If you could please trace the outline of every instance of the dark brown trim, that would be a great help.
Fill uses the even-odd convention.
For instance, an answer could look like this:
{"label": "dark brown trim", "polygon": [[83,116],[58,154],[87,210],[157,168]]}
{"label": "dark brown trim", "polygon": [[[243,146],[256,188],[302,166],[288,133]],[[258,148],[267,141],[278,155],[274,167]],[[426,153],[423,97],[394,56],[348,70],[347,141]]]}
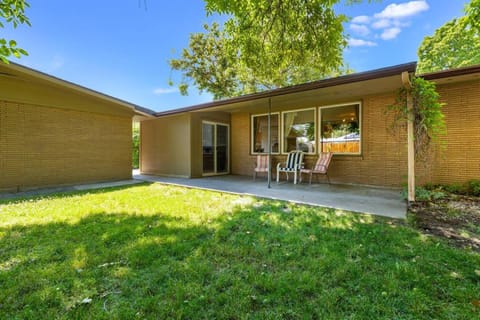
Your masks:
{"label": "dark brown trim", "polygon": [[480,73],[480,65],[476,65],[467,67],[462,68],[452,69],[442,71],[423,74],[419,75],[419,77],[421,77],[425,79],[426,80],[433,80],[452,77],[477,73]]}
{"label": "dark brown trim", "polygon": [[231,104],[248,101],[294,93],[328,87],[357,82],[398,75],[402,72],[415,72],[416,66],[416,62],[409,62],[411,63],[402,64],[394,66],[363,72],[315,81],[307,83],[256,93],[241,96],[223,100],[215,101],[207,103],[181,108],[155,113],[155,116],[159,117],[169,115],[186,112],[195,111]]}

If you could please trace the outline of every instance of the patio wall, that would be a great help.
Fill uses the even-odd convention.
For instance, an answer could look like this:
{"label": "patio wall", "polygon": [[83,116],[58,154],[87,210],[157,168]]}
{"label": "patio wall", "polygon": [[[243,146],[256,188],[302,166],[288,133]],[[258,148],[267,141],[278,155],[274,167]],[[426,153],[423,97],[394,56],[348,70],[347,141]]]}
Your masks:
{"label": "patio wall", "polygon": [[223,112],[197,112],[195,113],[183,113],[155,119],[147,120],[141,122],[141,146],[140,171],[144,174],[150,174],[166,176],[185,177],[189,178],[202,177],[203,172],[202,159],[203,154],[202,145],[202,125],[203,121],[221,123],[230,125],[230,114]]}
{"label": "patio wall", "polygon": [[142,121],[140,129],[141,135],[140,169],[143,174],[154,174],[170,176],[191,177],[191,126],[190,113],[173,116]]}
{"label": "patio wall", "polygon": [[[480,104],[480,80],[440,85],[438,87],[442,102],[446,103],[443,109],[447,126],[447,136],[443,138],[444,146],[434,145],[431,158],[425,162],[417,162],[416,167],[417,184],[434,183],[450,184],[455,183],[463,183],[472,179],[480,179]],[[390,128],[392,117],[385,113],[386,107],[394,102],[395,93],[372,96],[357,99],[362,101],[362,154],[358,156],[334,155],[329,172],[330,180],[335,183],[348,183],[392,187],[399,187],[406,182],[407,170],[407,157],[406,132],[401,130],[392,135]],[[251,175],[253,171],[256,156],[250,153],[250,116],[255,113],[232,113],[232,174]],[[274,155],[272,163],[273,169],[277,163],[286,159],[286,155]],[[315,156],[305,156],[306,166],[311,166],[315,160]]]}
{"label": "patio wall", "polygon": [[[394,102],[395,94],[391,93],[383,95],[367,97],[363,99],[354,99],[362,101],[362,154],[357,156],[347,155],[335,155],[330,166],[329,175],[332,182],[341,183],[347,183],[395,187],[400,186],[403,181],[407,165],[406,142],[406,136],[404,132],[394,137],[390,133],[388,129],[391,123],[391,118],[385,116],[386,106]],[[256,156],[250,153],[250,117],[251,113],[232,113],[232,174],[248,175],[252,174]],[[277,163],[286,159],[286,155],[277,155],[272,157],[272,167],[275,167]],[[316,159],[313,155],[305,155],[306,166],[311,166]]]}

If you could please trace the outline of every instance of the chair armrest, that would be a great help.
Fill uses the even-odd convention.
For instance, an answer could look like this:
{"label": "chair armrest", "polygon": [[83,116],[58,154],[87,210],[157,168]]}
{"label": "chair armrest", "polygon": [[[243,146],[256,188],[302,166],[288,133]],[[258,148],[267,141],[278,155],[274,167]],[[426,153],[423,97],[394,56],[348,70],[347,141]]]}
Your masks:
{"label": "chair armrest", "polygon": [[284,162],[281,162],[277,163],[277,167],[276,165],[277,171],[281,166],[283,164],[287,164]]}

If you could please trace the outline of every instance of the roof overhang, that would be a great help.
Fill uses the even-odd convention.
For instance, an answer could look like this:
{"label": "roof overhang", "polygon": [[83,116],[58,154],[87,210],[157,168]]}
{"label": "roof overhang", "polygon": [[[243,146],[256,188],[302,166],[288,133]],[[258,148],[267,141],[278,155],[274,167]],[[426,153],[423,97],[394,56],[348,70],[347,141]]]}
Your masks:
{"label": "roof overhang", "polygon": [[42,83],[61,88],[80,94],[85,95],[99,99],[105,102],[112,103],[121,108],[125,108],[133,111],[135,116],[153,118],[154,111],[139,106],[128,102],[102,93],[56,77],[47,74],[22,65],[11,62],[7,64],[0,62],[0,76],[7,77],[11,77],[19,80]]}
{"label": "roof overhang", "polygon": [[436,72],[421,74],[419,76],[427,80],[434,81],[437,85],[441,85],[451,83],[478,80],[480,79],[480,65],[474,65],[474,66],[452,69],[444,70]]}
{"label": "roof overhang", "polygon": [[352,99],[358,99],[370,95],[387,92],[391,92],[399,89],[402,85],[401,74],[404,72],[414,73],[416,68],[416,62],[410,62],[405,64],[332,78],[271,90],[203,104],[156,113],[157,117],[165,116],[188,112],[222,111],[231,113],[235,112],[252,110],[266,103],[269,99],[276,107],[291,106],[296,104],[309,105],[307,104],[318,105],[332,104]]}

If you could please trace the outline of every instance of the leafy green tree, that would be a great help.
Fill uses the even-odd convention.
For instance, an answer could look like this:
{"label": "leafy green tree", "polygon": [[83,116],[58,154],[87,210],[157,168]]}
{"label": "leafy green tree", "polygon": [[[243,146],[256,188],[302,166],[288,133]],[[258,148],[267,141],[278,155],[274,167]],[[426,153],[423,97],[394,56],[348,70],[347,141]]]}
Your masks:
{"label": "leafy green tree", "polygon": [[[28,18],[25,14],[25,9],[30,5],[24,0],[0,0],[0,28],[4,28],[4,23],[12,24],[15,29],[19,24],[25,24],[31,26]],[[17,44],[15,40],[8,40],[4,38],[0,38],[0,58],[4,63],[8,63],[8,57],[12,56],[12,55],[18,58],[22,55],[29,55],[26,51],[22,49],[17,47]]]}
{"label": "leafy green tree", "polygon": [[480,33],[480,0],[471,0],[471,2],[467,5],[465,10],[468,22],[472,28],[476,29],[478,33],[479,31]]}
{"label": "leafy green tree", "polygon": [[210,92],[217,99],[295,84],[347,72],[342,66],[343,58],[342,53],[347,43],[345,37],[342,24],[347,18],[334,12],[333,5],[341,0],[205,0],[207,14],[221,13],[230,17],[221,28],[215,23],[210,26],[205,26],[205,32],[191,35],[188,49],[183,50],[181,58],[169,60],[171,68],[182,72],[182,80],[179,87],[183,94],[187,93],[188,86],[191,82],[200,89]]}
{"label": "leafy green tree", "polygon": [[133,122],[132,129],[132,165],[133,169],[137,169],[139,168],[139,164],[140,144],[140,127],[138,122]]}
{"label": "leafy green tree", "polygon": [[476,64],[480,64],[480,23],[478,19],[480,18],[480,0],[472,0],[466,8],[466,16],[456,19],[450,21],[435,31],[434,35],[425,37],[418,50],[418,54],[419,60],[417,68],[417,73],[422,73],[431,72],[453,68],[463,67]]}

